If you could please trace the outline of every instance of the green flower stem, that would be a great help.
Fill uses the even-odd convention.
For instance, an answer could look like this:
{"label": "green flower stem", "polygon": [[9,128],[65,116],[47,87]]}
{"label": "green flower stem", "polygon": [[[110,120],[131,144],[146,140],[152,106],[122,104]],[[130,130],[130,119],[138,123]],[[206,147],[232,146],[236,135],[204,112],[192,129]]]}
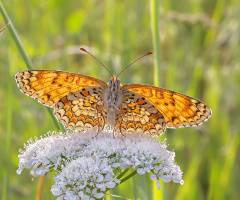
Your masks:
{"label": "green flower stem", "polygon": [[19,51],[21,54],[29,70],[30,69],[34,69],[34,66],[27,54],[19,37],[17,33],[15,28],[14,28],[13,24],[10,19],[1,1],[0,2],[0,11],[6,23],[10,22],[9,30],[13,39],[19,50]]}
{"label": "green flower stem", "polygon": [[[119,174],[116,178],[119,179],[125,175],[129,170],[131,168],[126,168],[124,171]],[[111,189],[109,188],[110,189],[105,189],[107,190],[103,193],[105,193]],[[131,177],[128,177],[132,174],[132,173],[126,177],[127,179],[127,177],[131,178],[133,175]],[[116,185],[118,186],[122,183],[122,179],[119,185]],[[125,180],[123,181],[126,181],[128,179]],[[135,169],[135,171],[136,171],[136,170]],[[135,175],[135,174],[134,173],[134,175]],[[124,177],[124,179],[125,179],[125,178]]]}
{"label": "green flower stem", "polygon": [[126,168],[124,171],[119,174],[116,178],[119,179],[125,175],[129,170],[131,168]]}
{"label": "green flower stem", "polygon": [[159,12],[160,4],[159,0],[151,0],[150,12],[151,18],[152,36],[153,47],[154,55],[154,84],[155,86],[159,86],[162,85],[161,74],[161,50],[160,43],[159,24]]}
{"label": "green flower stem", "polygon": [[[154,85],[158,87],[163,85],[162,82],[162,77],[161,58],[162,60],[161,53],[161,49],[160,30],[159,24],[160,26],[160,17],[159,12],[161,1],[162,0],[150,0],[150,9],[151,25],[152,39],[154,55],[154,68],[153,73]],[[158,200],[166,198],[164,196],[164,194],[165,192],[158,193],[160,192],[154,188],[152,191],[155,200],[156,195]],[[164,187],[163,186],[163,190],[164,192]],[[155,188],[157,187],[152,187]]]}
{"label": "green flower stem", "polygon": [[[34,69],[34,66],[27,53],[26,52],[20,39],[15,28],[14,28],[13,24],[10,19],[1,1],[0,2],[0,11],[3,17],[6,22],[6,23],[10,23],[9,28],[9,30],[14,41],[27,66],[28,69]],[[64,128],[63,128],[62,124],[60,125],[53,114],[52,109],[48,107],[46,107],[48,111],[58,130],[60,130],[64,132]]]}
{"label": "green flower stem", "polygon": [[[119,185],[116,186],[118,186],[135,175],[137,172],[137,167],[133,172],[121,180],[119,181],[121,181]],[[126,168],[124,171],[119,174],[116,178],[119,179],[125,175],[129,170],[131,168]],[[105,193],[111,189],[109,188],[110,189],[105,189],[107,190],[103,193],[107,194]],[[101,200],[104,198],[99,199]]]}
{"label": "green flower stem", "polygon": [[126,178],[121,179],[121,183],[119,185],[126,181],[132,177],[137,173],[137,167],[132,173],[125,177]]}
{"label": "green flower stem", "polygon": [[47,107],[46,107],[48,112],[50,115],[52,119],[58,130],[61,130],[63,133],[65,131],[63,125],[59,123],[53,114],[53,112],[51,108]]}

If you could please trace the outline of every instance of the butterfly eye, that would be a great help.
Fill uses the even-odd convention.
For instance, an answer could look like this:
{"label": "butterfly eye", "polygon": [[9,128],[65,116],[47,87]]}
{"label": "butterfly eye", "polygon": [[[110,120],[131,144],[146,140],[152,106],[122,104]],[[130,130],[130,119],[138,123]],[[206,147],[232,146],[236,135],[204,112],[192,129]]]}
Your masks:
{"label": "butterfly eye", "polygon": [[120,80],[117,80],[117,85],[120,86]]}
{"label": "butterfly eye", "polygon": [[112,85],[112,79],[109,80],[109,85]]}

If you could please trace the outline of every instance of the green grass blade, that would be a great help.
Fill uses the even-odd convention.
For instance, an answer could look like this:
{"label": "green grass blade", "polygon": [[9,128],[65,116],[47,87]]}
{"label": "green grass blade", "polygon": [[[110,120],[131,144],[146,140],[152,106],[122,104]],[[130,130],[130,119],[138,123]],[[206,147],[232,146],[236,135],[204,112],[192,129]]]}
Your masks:
{"label": "green grass blade", "polygon": [[159,0],[151,0],[151,8],[150,12],[151,18],[152,38],[154,55],[154,85],[157,86],[163,85],[162,84],[161,73],[161,50],[160,43],[159,24],[159,4],[160,6]]}
{"label": "green grass blade", "polygon": [[[162,76],[161,67],[161,52],[160,41],[159,24],[159,20],[160,16],[159,15],[160,1],[158,0],[151,0],[150,10],[151,20],[152,40],[153,44],[154,58],[154,68],[153,72],[154,84],[156,86],[162,86],[162,81],[161,74]],[[165,186],[161,192],[154,187],[152,189],[154,199],[163,199],[164,194],[164,190]]]}
{"label": "green grass blade", "polygon": [[[15,29],[13,24],[10,19],[1,1],[0,2],[0,9],[1,13],[5,20],[5,21],[10,23],[9,30],[14,41],[17,46],[19,51],[23,58],[26,64],[28,69],[34,69],[34,66],[27,53],[17,33],[16,29]],[[47,108],[48,112],[50,115],[56,126],[58,130],[60,130],[64,132],[64,128],[63,128],[62,124],[60,125],[53,114],[52,109],[48,107]]]}
{"label": "green grass blade", "polygon": [[34,66],[25,50],[21,41],[17,33],[15,28],[14,27],[14,26],[9,17],[1,1],[0,2],[0,11],[6,23],[10,22],[9,30],[13,39],[19,50],[19,51],[21,54],[29,70],[30,69],[34,69]]}
{"label": "green grass blade", "polygon": [[[11,147],[12,133],[12,81],[8,81],[7,86],[6,94],[7,104],[7,129],[6,133],[5,152],[5,156],[6,168],[4,169],[5,171],[2,186],[2,199],[5,200],[9,199],[9,178],[11,163],[11,155],[10,151]],[[8,70],[7,75],[9,80],[11,80],[10,77],[11,77],[10,70],[10,60],[8,55],[6,59],[9,67],[7,70]]]}

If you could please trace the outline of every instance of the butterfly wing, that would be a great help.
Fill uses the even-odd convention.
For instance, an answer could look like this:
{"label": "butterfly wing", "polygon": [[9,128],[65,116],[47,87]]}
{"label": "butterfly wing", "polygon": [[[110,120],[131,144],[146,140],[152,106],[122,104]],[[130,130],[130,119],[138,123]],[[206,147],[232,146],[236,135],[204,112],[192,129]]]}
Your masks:
{"label": "butterfly wing", "polygon": [[152,104],[163,115],[166,122],[166,126],[170,128],[175,128],[198,125],[207,120],[211,115],[211,109],[207,105],[202,102],[198,100],[183,94],[168,90],[147,85],[135,84],[129,84],[122,87],[129,91],[139,94]]}
{"label": "butterfly wing", "polygon": [[36,99],[41,103],[46,105],[52,107],[62,98],[67,95],[71,92],[74,92],[90,86],[106,86],[106,83],[98,79],[92,77],[74,73],[60,71],[48,70],[26,70],[20,72],[16,74],[15,78],[18,86],[23,93],[28,95]]}
{"label": "butterfly wing", "polygon": [[150,135],[159,135],[163,132],[165,131],[166,123],[166,122],[161,112],[148,101],[143,97],[140,95],[125,89],[122,89],[122,102],[120,111],[117,115],[116,122],[116,130],[122,133],[134,133],[139,132]]}
{"label": "butterfly wing", "polygon": [[103,129],[106,122],[106,110],[104,109],[103,96],[104,92],[107,87],[88,87],[81,90],[74,92],[72,92],[62,98],[55,104],[54,109],[54,113],[58,120],[63,123],[64,126],[73,130],[77,129],[82,130],[94,130],[94,129],[99,131]]}

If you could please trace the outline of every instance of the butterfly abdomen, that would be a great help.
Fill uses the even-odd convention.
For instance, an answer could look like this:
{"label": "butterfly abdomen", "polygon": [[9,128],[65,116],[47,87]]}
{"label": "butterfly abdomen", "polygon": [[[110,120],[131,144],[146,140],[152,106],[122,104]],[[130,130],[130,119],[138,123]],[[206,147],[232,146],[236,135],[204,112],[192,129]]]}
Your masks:
{"label": "butterfly abdomen", "polygon": [[112,90],[107,89],[105,94],[104,97],[104,102],[105,108],[107,111],[107,124],[108,124],[114,128],[116,124],[117,116],[120,112],[122,103],[122,90],[123,89],[119,88],[114,95],[111,91]]}

